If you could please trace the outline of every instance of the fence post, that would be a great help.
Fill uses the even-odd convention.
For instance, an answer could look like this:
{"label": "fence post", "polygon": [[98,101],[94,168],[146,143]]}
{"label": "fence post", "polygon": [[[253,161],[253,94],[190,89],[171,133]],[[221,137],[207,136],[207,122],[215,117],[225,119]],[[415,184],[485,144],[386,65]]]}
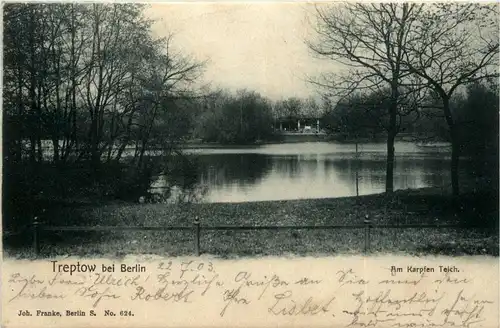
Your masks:
{"label": "fence post", "polygon": [[356,168],[356,196],[359,197],[359,182],[358,171]]}
{"label": "fence post", "polygon": [[39,223],[38,218],[36,215],[33,220],[33,244],[35,255],[35,257],[38,257],[39,253]]}
{"label": "fence post", "polygon": [[200,223],[198,217],[195,217],[194,224],[193,222],[195,233],[195,252],[196,256],[199,256],[200,254]]}
{"label": "fence post", "polygon": [[364,224],[365,226],[365,243],[364,252],[366,253],[370,252],[370,230],[371,222],[367,213],[365,216]]}

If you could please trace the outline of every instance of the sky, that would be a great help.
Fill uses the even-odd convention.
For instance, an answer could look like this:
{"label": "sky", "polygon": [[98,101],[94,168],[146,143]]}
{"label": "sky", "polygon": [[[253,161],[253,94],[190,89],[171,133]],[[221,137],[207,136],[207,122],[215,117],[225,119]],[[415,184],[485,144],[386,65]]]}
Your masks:
{"label": "sky", "polygon": [[313,57],[304,41],[313,36],[308,18],[313,7],[305,3],[222,3],[157,3],[151,4],[146,14],[157,21],[153,28],[153,33],[160,37],[174,32],[173,45],[175,49],[191,55],[200,60],[208,60],[203,78],[205,82],[211,82],[212,86],[234,90],[245,88],[256,91],[274,100],[291,97],[302,97],[317,96],[317,89],[306,81],[309,76],[316,76],[332,64]]}

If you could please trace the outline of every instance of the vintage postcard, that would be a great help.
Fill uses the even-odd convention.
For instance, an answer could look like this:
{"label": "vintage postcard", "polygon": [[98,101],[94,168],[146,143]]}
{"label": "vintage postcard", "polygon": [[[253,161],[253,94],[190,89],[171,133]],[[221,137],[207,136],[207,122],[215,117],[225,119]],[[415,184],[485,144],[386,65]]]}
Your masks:
{"label": "vintage postcard", "polygon": [[2,240],[1,327],[250,327],[499,328],[499,9],[496,4],[465,2],[146,2],[3,2],[2,7]]}

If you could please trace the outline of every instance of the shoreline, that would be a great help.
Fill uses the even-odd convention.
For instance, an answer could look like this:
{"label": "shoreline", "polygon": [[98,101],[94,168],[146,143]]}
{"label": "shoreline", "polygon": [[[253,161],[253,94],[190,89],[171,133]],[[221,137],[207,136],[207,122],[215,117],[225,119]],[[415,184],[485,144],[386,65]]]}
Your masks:
{"label": "shoreline", "polygon": [[[192,227],[195,217],[199,219],[202,227],[219,226],[273,226],[360,225],[368,214],[373,223],[372,252],[436,255],[487,255],[498,256],[498,208],[495,204],[498,193],[464,194],[459,201],[459,208],[443,189],[428,188],[398,191],[391,195],[379,194],[355,197],[233,203],[178,204],[107,204],[76,207],[61,207],[40,220],[53,225],[78,226],[185,226]],[[226,257],[243,256],[279,256],[285,254],[304,256],[322,254],[362,254],[364,229],[352,229],[330,230],[314,229],[227,231],[202,230],[201,241],[202,254],[209,254]],[[165,231],[45,232],[40,235],[42,257],[51,257],[65,255],[84,256],[122,256],[126,254],[153,254],[173,256],[188,256],[193,254],[193,238],[191,229],[182,231]],[[28,231],[27,235],[19,236],[25,242],[16,245],[16,237],[9,240],[4,239],[4,250],[7,256],[17,258],[29,258],[33,256],[32,246],[25,241],[30,235]],[[390,229],[376,228],[382,224],[436,224],[464,224],[463,228],[452,229],[416,228],[404,229],[400,228]]]}
{"label": "shoreline", "polygon": [[[326,135],[312,140],[304,139],[273,140],[242,144],[241,143],[227,144],[216,142],[205,142],[197,140],[190,140],[182,143],[182,148],[242,148],[253,147],[262,145],[283,144],[312,143],[328,143],[349,144],[356,145],[356,139],[347,139],[345,140]],[[383,138],[379,139],[374,139],[366,138],[358,140],[357,144],[386,144],[386,142]],[[451,147],[451,143],[444,141],[436,141],[420,145],[423,147]],[[414,140],[404,138],[406,137],[396,138],[396,142],[402,142],[416,144],[418,143]]]}

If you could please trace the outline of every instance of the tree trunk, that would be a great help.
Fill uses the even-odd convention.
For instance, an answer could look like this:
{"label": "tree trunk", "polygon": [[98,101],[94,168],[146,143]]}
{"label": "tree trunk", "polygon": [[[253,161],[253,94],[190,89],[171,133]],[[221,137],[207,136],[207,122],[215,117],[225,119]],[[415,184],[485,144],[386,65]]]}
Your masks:
{"label": "tree trunk", "polygon": [[76,117],[76,90],[77,86],[76,81],[76,73],[77,63],[75,51],[76,28],[75,25],[75,13],[74,2],[71,5],[71,66],[71,109],[72,125],[71,136],[74,145],[77,150],[78,148],[77,130]]}
{"label": "tree trunk", "polygon": [[394,185],[393,181],[394,173],[394,163],[395,151],[394,147],[395,135],[394,131],[389,131],[387,139],[387,152],[386,175],[386,193],[392,193],[394,190]]}
{"label": "tree trunk", "polygon": [[100,159],[101,161],[99,150],[99,141],[97,135],[97,119],[96,117],[97,115],[95,111],[91,119],[90,136],[89,135],[90,145],[90,153],[91,165],[94,170],[98,170],[100,166]]}
{"label": "tree trunk", "polygon": [[395,150],[394,145],[397,132],[396,122],[397,120],[397,113],[398,99],[399,95],[397,87],[398,87],[398,81],[395,77],[391,87],[391,98],[389,110],[389,123],[387,139],[387,148],[386,171],[386,193],[392,193],[394,190],[394,166]]}
{"label": "tree trunk", "polygon": [[34,166],[36,165],[36,139],[34,136],[34,134],[33,133],[31,137],[30,135],[30,149],[29,156],[31,165]]}
{"label": "tree trunk", "polygon": [[146,149],[147,149],[147,139],[143,139],[141,143],[141,148],[138,161],[137,163],[137,167],[138,169],[142,169],[143,161]]}
{"label": "tree trunk", "polygon": [[[452,190],[452,194],[454,197],[458,197],[460,193],[459,188],[459,169],[460,147],[459,142],[456,131],[452,131],[452,145],[451,164],[450,168],[451,170]],[[456,130],[455,126],[453,130]]]}
{"label": "tree trunk", "polygon": [[450,109],[449,98],[447,95],[442,94],[441,96],[443,101],[443,107],[445,118],[449,128],[450,137],[452,145],[452,150],[450,168],[451,173],[452,191],[452,195],[455,197],[459,196],[459,173],[458,175],[460,152],[460,143],[458,131],[457,127],[455,123]]}
{"label": "tree trunk", "polygon": [[60,158],[59,153],[59,138],[58,138],[55,136],[54,135],[52,139],[53,147],[53,160],[54,164],[60,163],[59,162]]}
{"label": "tree trunk", "polygon": [[98,144],[94,141],[92,145],[91,154],[91,158],[92,168],[96,170],[97,170],[100,168],[101,156],[100,156]]}
{"label": "tree trunk", "polygon": [[30,138],[31,143],[30,156],[31,165],[35,165],[37,160],[36,155],[37,140],[39,139],[38,128],[39,127],[38,122],[40,118],[35,115],[37,115],[36,106],[37,108],[36,97],[36,79],[35,44],[35,13],[31,9],[30,14],[29,46],[30,65],[29,74],[30,78],[29,95],[30,109],[30,113],[29,117],[30,121],[30,126],[29,130],[33,130]]}
{"label": "tree trunk", "polygon": [[15,127],[15,132],[17,135],[15,142],[16,146],[15,151],[15,163],[20,164],[22,160],[23,144],[25,136],[25,124],[26,122],[24,113],[23,94],[23,74],[20,62],[18,64],[18,80],[17,97],[18,111],[16,116]]}

